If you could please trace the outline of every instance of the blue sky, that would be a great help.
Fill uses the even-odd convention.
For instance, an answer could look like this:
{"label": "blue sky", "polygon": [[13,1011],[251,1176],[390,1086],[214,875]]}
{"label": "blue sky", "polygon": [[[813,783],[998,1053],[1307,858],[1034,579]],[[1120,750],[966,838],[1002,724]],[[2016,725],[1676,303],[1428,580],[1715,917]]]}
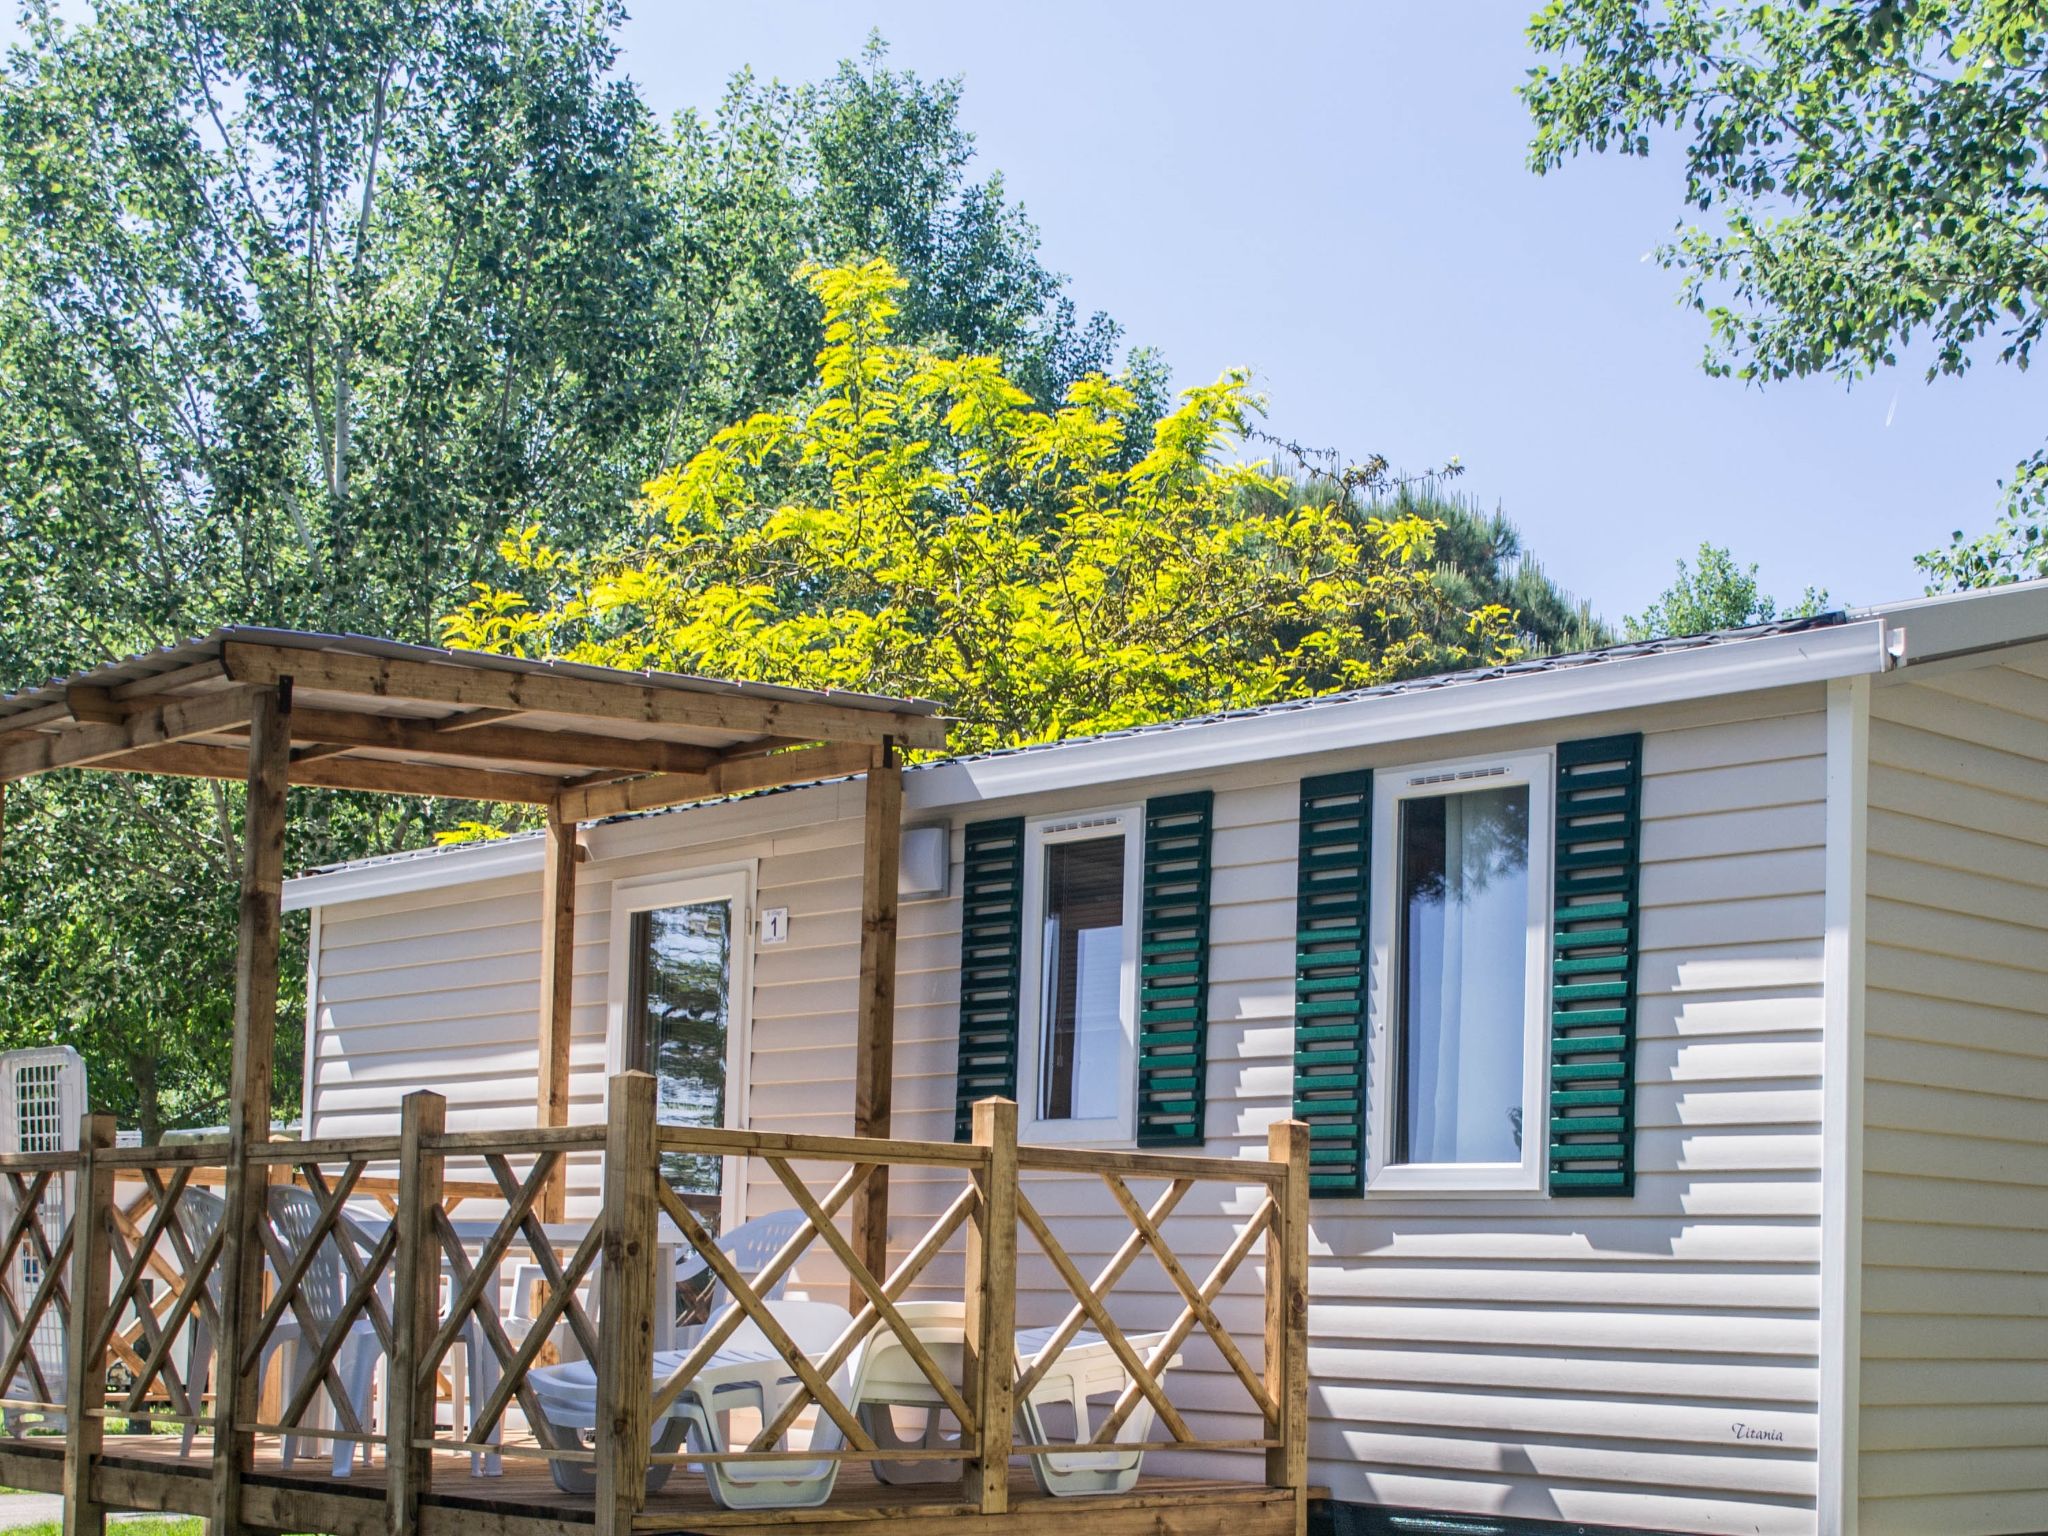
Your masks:
{"label": "blue sky", "polygon": [[1132,340],[1160,347],[1184,383],[1244,363],[1270,395],[1275,431],[1420,468],[1459,455],[1467,493],[1508,510],[1551,575],[1612,618],[1641,607],[1669,583],[1673,561],[1708,537],[1761,566],[1766,588],[1788,598],[1813,583],[1850,602],[1882,601],[1921,589],[1911,555],[1993,519],[1999,478],[2040,439],[2040,405],[2026,376],[1992,366],[1929,386],[1912,366],[1855,387],[1814,379],[1759,391],[1702,375],[1703,321],[1675,305],[1675,277],[1645,258],[1681,215],[1679,157],[1584,160],[1544,179],[1523,168],[1528,121],[1514,90],[1532,61],[1521,33],[1532,0],[1242,6],[1167,0],[997,6],[945,0],[796,0],[718,5],[638,0],[621,61],[659,111],[713,105],[733,68],[794,81],[819,77],[879,28],[898,67],[964,79],[964,121],[1041,229],[1047,262],[1070,276],[1079,303],[1117,316]]}

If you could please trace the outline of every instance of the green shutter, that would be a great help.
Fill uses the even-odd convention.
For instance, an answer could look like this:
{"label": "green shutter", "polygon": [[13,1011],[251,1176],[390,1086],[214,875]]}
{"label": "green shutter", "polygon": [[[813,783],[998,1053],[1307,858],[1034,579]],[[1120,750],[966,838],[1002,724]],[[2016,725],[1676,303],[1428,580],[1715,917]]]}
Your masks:
{"label": "green shutter", "polygon": [[1016,1097],[1024,843],[1024,822],[1020,817],[968,824],[965,831],[961,948],[959,1048],[956,1075],[956,1140],[966,1141],[971,1133],[973,1103],[988,1096]]}
{"label": "green shutter", "polygon": [[1297,951],[1293,1114],[1310,1125],[1311,1194],[1331,1196],[1362,1195],[1365,1175],[1365,1048],[1368,975],[1366,956],[1370,886],[1371,771],[1358,771],[1302,780],[1300,788],[1297,893]]}
{"label": "green shutter", "polygon": [[1152,799],[1146,803],[1140,966],[1138,1106],[1138,1144],[1187,1146],[1204,1140],[1210,888],[1213,794],[1207,790]]}
{"label": "green shutter", "polygon": [[1637,942],[1641,735],[1631,734],[1561,744],[1558,750],[1553,937],[1549,1188],[1558,1197],[1632,1194],[1634,1171],[1635,973]]}

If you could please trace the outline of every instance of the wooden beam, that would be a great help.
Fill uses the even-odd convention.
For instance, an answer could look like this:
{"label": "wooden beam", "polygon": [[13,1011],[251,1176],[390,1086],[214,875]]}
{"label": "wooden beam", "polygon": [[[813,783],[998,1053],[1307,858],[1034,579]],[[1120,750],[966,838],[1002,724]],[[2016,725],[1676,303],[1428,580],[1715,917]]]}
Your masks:
{"label": "wooden beam", "polygon": [[443,731],[437,723],[366,714],[301,708],[294,713],[294,735],[297,740],[397,751],[566,765],[580,768],[655,773],[698,772],[719,760],[719,753],[705,747],[656,740],[615,738],[578,732],[522,729],[481,723],[455,731]]}
{"label": "wooden beam", "polygon": [[480,726],[518,718],[527,712],[513,709],[487,709],[473,710],[431,722],[432,728],[439,732],[461,731]]}
{"label": "wooden beam", "polygon": [[121,725],[90,724],[0,749],[0,779],[16,779],[62,767],[83,766],[146,748],[180,741],[184,738],[233,730],[251,721],[252,691],[238,689],[187,700],[173,700],[131,716]]}
{"label": "wooden beam", "polygon": [[386,1495],[386,1536],[412,1536],[418,1527],[420,1501],[431,1485],[433,1456],[419,1444],[433,1435],[436,1407],[436,1373],[419,1369],[421,1360],[440,1323],[440,1263],[433,1217],[445,1201],[443,1153],[428,1144],[445,1131],[446,1101],[441,1095],[423,1090],[405,1096],[401,1112],[397,1233],[393,1271],[393,1338],[387,1388]]}
{"label": "wooden beam", "polygon": [[987,1098],[973,1104],[972,1137],[975,1146],[987,1149],[988,1165],[975,1175],[981,1196],[968,1231],[965,1265],[964,1386],[977,1423],[977,1454],[964,1462],[962,1496],[984,1516],[1008,1514],[1008,1461],[1013,1438],[1016,1348],[1015,1327],[1018,1198],[1017,1105],[1009,1099]]}
{"label": "wooden beam", "polygon": [[602,1208],[605,1259],[597,1368],[595,1536],[630,1536],[646,1497],[653,1372],[652,1313],[657,1301],[657,1258],[659,1155],[655,1116],[656,1082],[648,1073],[630,1071],[610,1078]]}
{"label": "wooden beam", "polygon": [[101,1159],[114,1146],[116,1125],[111,1115],[86,1114],[80,1125],[81,1164],[73,1214],[72,1271],[68,1292],[63,1536],[102,1536],[106,1528],[106,1505],[96,1497],[95,1465],[101,1453],[105,1421],[96,1412],[105,1406],[106,1352],[98,1343],[99,1328],[109,1304],[114,1169]]}
{"label": "wooden beam", "polygon": [[782,700],[724,691],[696,691],[546,672],[534,673],[488,667],[380,658],[231,641],[224,648],[228,670],[237,680],[258,685],[290,677],[302,689],[429,701],[475,709],[500,708],[788,737],[799,740],[878,743],[893,736],[909,748],[940,749],[946,744],[947,722],[940,717],[803,700]]}
{"label": "wooden beam", "polygon": [[261,1371],[245,1375],[239,1368],[263,1304],[264,1252],[257,1225],[266,1219],[266,1168],[249,1160],[252,1149],[268,1141],[274,1066],[290,722],[285,688],[257,692],[251,711],[229,1101],[229,1142],[225,1178],[215,1390],[216,1417],[209,1513],[216,1533],[241,1533],[243,1476],[253,1464],[253,1436],[241,1427],[257,1420]]}
{"label": "wooden beam", "polygon": [[[548,777],[469,768],[333,756],[295,760],[288,767],[289,782],[297,785],[507,803],[549,804],[559,792],[559,781]],[[243,755],[235,748],[185,743],[137,751],[94,763],[95,769],[223,779],[238,777],[231,768]]]}
{"label": "wooden beam", "polygon": [[[568,1123],[576,901],[577,824],[561,820],[551,806],[546,819],[541,905],[541,970],[539,992],[537,1119],[541,1126],[563,1126]],[[541,1198],[541,1220],[556,1223],[564,1218],[566,1199],[566,1163],[558,1163]]]}
{"label": "wooden beam", "polygon": [[66,703],[73,719],[81,723],[118,725],[124,723],[126,714],[108,689],[73,683],[66,690]]}
{"label": "wooden beam", "polygon": [[[898,922],[898,876],[901,843],[902,773],[890,744],[877,752],[867,774],[863,829],[863,886],[854,1095],[854,1132],[857,1137],[887,1138],[891,1135]],[[889,1169],[882,1166],[857,1195],[852,1215],[853,1248],[872,1273],[888,1273]],[[849,1303],[858,1312],[863,1298],[856,1294]]]}
{"label": "wooden beam", "polygon": [[63,725],[71,719],[69,704],[59,702],[28,709],[7,717],[0,725],[0,746],[31,739],[43,733],[46,728]]}
{"label": "wooden beam", "polygon": [[1278,1418],[1266,1421],[1264,1437],[1280,1443],[1266,1451],[1266,1481],[1271,1487],[1292,1489],[1296,1498],[1296,1532],[1304,1528],[1308,1481],[1308,1376],[1307,1357],[1310,1134],[1306,1123],[1289,1119],[1269,1126],[1268,1160],[1285,1164],[1289,1175],[1275,1198],[1280,1213],[1266,1235],[1265,1380],[1269,1398],[1280,1410]]}
{"label": "wooden beam", "polygon": [[731,794],[864,772],[873,759],[873,748],[840,744],[808,747],[769,756],[722,759],[699,775],[659,775],[564,792],[556,807],[564,820],[584,822],[633,811],[649,810]]}
{"label": "wooden beam", "polygon": [[142,677],[114,687],[109,691],[114,699],[125,702],[164,692],[172,692],[225,678],[227,674],[223,663],[217,658],[164,672]]}

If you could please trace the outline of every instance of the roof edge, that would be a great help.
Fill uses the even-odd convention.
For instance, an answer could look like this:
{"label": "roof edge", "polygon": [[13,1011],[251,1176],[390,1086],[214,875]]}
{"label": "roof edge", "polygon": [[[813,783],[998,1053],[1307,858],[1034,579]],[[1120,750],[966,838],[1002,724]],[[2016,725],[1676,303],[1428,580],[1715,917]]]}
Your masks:
{"label": "roof edge", "polygon": [[[1168,729],[1150,729],[916,766],[905,778],[905,811],[949,810],[1046,791],[1234,767],[1252,763],[1542,721],[1876,673],[1886,669],[1888,625],[1878,616],[1843,623],[1542,671],[1465,680],[1393,694],[1305,702],[1294,709],[1213,717]],[[286,881],[285,909],[300,910],[534,872],[542,865],[541,841],[531,835],[400,860],[344,866]]]}
{"label": "roof edge", "polygon": [[1215,718],[1177,730],[1078,740],[1052,750],[941,762],[906,783],[905,810],[947,808],[1134,777],[1220,770],[1268,760],[1445,736],[1472,731],[1880,672],[1888,665],[1883,621],[1866,619],[1824,627],[1563,668],[1480,679],[1402,693],[1337,700],[1310,708]]}

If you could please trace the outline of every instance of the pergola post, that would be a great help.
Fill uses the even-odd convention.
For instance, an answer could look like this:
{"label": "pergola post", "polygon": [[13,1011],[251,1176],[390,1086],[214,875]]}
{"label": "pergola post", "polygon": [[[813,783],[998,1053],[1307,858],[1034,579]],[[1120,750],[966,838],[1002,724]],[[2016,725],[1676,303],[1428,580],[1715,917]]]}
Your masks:
{"label": "pergola post", "polygon": [[236,973],[233,1047],[220,1276],[219,1330],[215,1359],[215,1423],[210,1510],[213,1536],[242,1536],[242,1479],[253,1463],[253,1433],[241,1428],[257,1417],[260,1371],[244,1377],[239,1367],[262,1302],[263,1249],[255,1228],[267,1196],[265,1167],[248,1162],[250,1149],[269,1140],[275,1048],[287,778],[290,742],[290,680],[255,692],[251,712]]}
{"label": "pergola post", "polygon": [[[902,773],[893,741],[885,741],[874,757],[866,778],[861,937],[855,1071],[854,1133],[860,1137],[887,1138],[891,1133],[898,920],[898,877],[901,845]],[[888,1168],[877,1167],[855,1197],[852,1218],[852,1248],[873,1275],[888,1274]],[[857,1311],[864,1301],[856,1286],[851,1305]]]}
{"label": "pergola post", "polygon": [[[541,1126],[566,1126],[569,1113],[576,900],[577,824],[555,804],[547,809],[541,902],[537,1118]],[[557,1164],[539,1204],[544,1222],[562,1221],[566,1204],[566,1161]]]}

